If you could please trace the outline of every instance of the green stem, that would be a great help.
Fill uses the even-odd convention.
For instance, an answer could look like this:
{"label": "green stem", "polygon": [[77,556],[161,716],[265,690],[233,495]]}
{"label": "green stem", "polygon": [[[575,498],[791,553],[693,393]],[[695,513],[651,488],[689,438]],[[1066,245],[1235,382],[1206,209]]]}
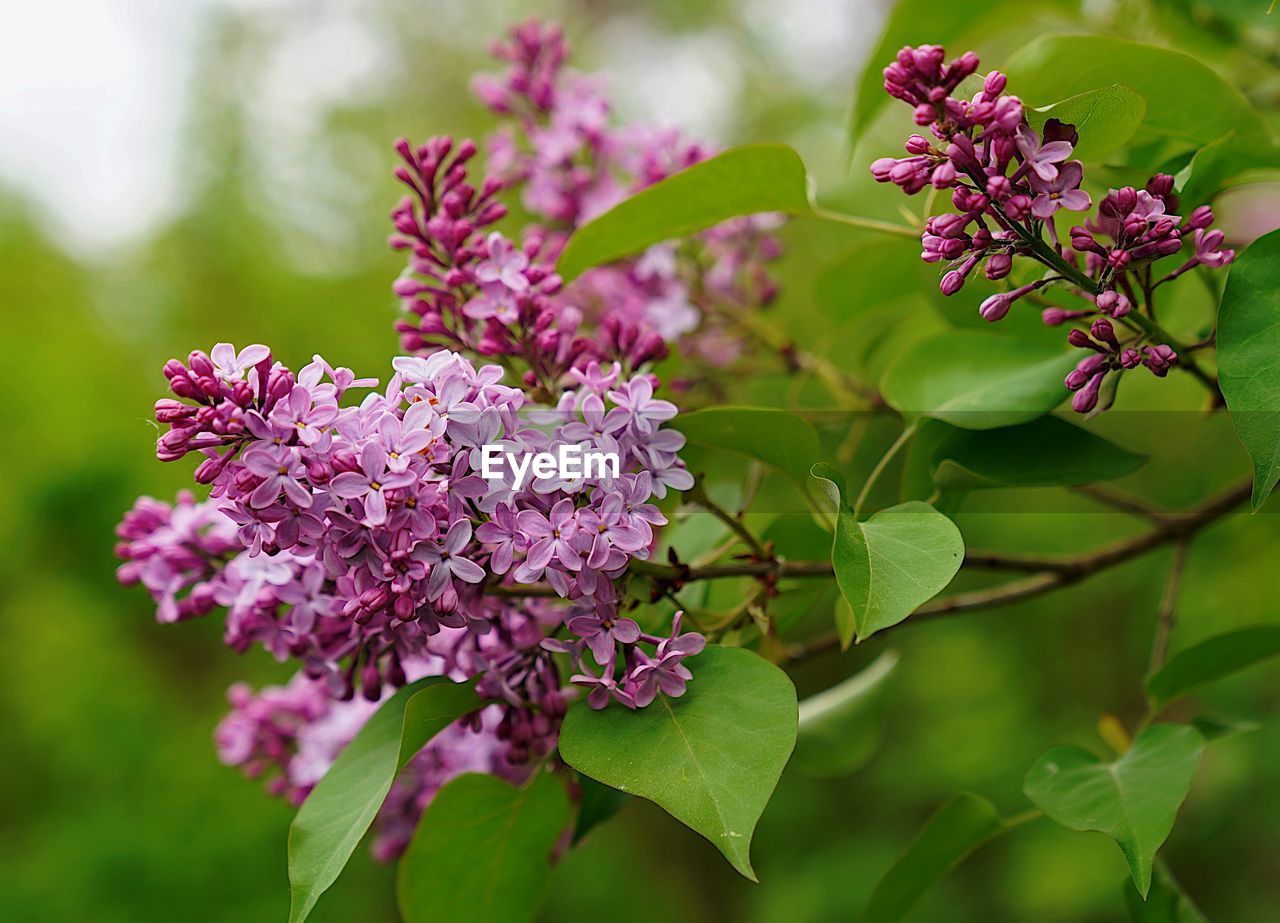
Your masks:
{"label": "green stem", "polygon": [[914,238],[921,236],[919,228],[857,216],[853,216],[829,210],[815,205],[810,208],[809,216],[822,220],[862,229]]}
{"label": "green stem", "polygon": [[1091,294],[1097,294],[1098,286],[1092,279],[1070,263],[1040,238],[1035,236],[1027,236],[1023,239],[1030,245],[1033,253],[1038,260],[1068,278],[1078,286]]}
{"label": "green stem", "polygon": [[854,504],[853,511],[855,519],[860,519],[863,508],[873,487],[890,463],[914,435],[919,425],[918,421],[912,421],[907,423],[902,432],[877,463],[869,474],[860,491]]}

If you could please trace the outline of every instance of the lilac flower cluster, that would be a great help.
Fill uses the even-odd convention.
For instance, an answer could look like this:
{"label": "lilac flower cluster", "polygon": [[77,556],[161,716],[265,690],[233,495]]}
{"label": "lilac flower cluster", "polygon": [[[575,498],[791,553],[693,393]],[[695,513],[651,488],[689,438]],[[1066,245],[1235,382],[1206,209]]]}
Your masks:
{"label": "lilac flower cluster", "polygon": [[[661,637],[643,632],[635,621],[619,614],[615,599],[605,594],[573,606],[567,625],[577,639],[569,642],[549,638],[542,643],[545,648],[571,654],[580,671],[571,677],[572,683],[589,689],[588,704],[595,709],[604,708],[612,698],[633,709],[648,706],[660,692],[675,697],[683,695],[692,674],[682,661],[701,652],[705,646],[705,638],[697,632],[681,633],[682,612],[675,613],[669,636]],[[654,645],[654,652],[650,656],[638,642]]]}
{"label": "lilac flower cluster", "polygon": [[[665,518],[654,502],[694,484],[680,457],[685,437],[666,425],[677,413],[647,369],[678,342],[685,354],[724,366],[741,351],[737,335],[716,319],[727,311],[756,309],[774,297],[764,265],[778,255],[769,215],[727,222],[686,245],[658,244],[633,261],[592,271],[566,289],[553,265],[573,229],[630,193],[710,154],[670,133],[611,128],[594,81],[566,70],[564,41],[555,29],[527,23],[498,49],[508,73],[476,84],[486,102],[513,121],[493,144],[493,177],[469,180],[476,145],[439,137],[417,147],[401,141],[398,177],[410,190],[393,214],[392,246],[405,252],[408,266],[394,286],[409,316],[398,327],[405,350],[385,386],[317,358],[295,371],[276,361],[267,347],[219,345],[163,367],[172,396],[156,402],[159,459],[199,458],[193,479],[209,488],[205,502],[184,491],[173,505],[142,497],[118,527],[121,582],[143,584],[165,623],[226,611],[224,639],[237,652],[258,645],[300,667],[288,685],[229,691],[232,709],[215,734],[221,758],[295,803],[301,802],[386,695],[420,676],[472,679],[485,706],[447,729],[411,760],[379,814],[374,854],[391,859],[406,845],[423,809],[440,786],[462,771],[483,771],[518,782],[554,750],[573,686],[586,687],[591,706],[647,707],[659,694],[681,696],[693,675],[684,662],[706,644],[676,616],[668,634],[643,632],[618,600],[631,563],[649,559]],[[618,470],[518,474],[511,460],[566,448],[617,458]],[[494,228],[507,212],[499,194],[519,188],[525,209],[544,221],[512,238]],[[505,369],[519,374],[518,388],[503,383]]]}
{"label": "lilac flower cluster", "polygon": [[[177,399],[158,402],[157,417],[171,426],[158,443],[159,457],[171,460],[196,449],[205,456],[196,479],[209,484],[220,514],[236,526],[235,545],[211,512],[186,499],[176,512],[144,500],[121,527],[124,578],[144,580],[171,619],[206,612],[216,603],[228,607],[227,642],[239,650],[260,642],[279,657],[299,657],[313,676],[329,676],[336,688],[350,690],[359,663],[361,684],[372,699],[384,683],[402,684],[403,663],[444,627],[484,630],[493,617],[481,600],[486,585],[546,582],[564,599],[588,598],[650,552],[654,527],[665,521],[649,500],[693,484],[678,456],[684,436],[661,425],[675,415],[675,405],[654,397],[652,378],[621,379],[619,366],[590,365],[555,408],[532,414],[542,429],[521,420],[524,392],[502,385],[499,366],[475,367],[455,352],[400,358],[386,391],[369,393],[356,407],[339,404],[348,388],[373,384],[317,359],[295,374],[257,347],[235,352],[221,343],[213,353],[241,358],[217,362],[200,351],[164,369]],[[622,470],[574,478],[535,476],[517,490],[509,476],[487,481],[481,475],[481,446],[495,445],[514,455],[549,452],[564,444],[617,456]]]}
{"label": "lilac flower cluster", "polygon": [[[396,801],[402,825],[453,772],[479,767],[513,777],[554,748],[567,700],[557,656],[567,649],[548,639],[561,628],[603,652],[597,629],[575,613],[616,609],[616,586],[632,560],[648,558],[664,517],[652,501],[693,485],[679,456],[684,436],[663,425],[677,414],[675,405],[655,397],[652,376],[624,377],[620,363],[575,369],[555,407],[526,406],[525,392],[503,385],[500,366],[477,367],[454,351],[398,358],[386,389],[317,358],[296,373],[274,360],[266,347],[220,345],[164,367],[174,397],[157,402],[157,419],[169,427],[156,443],[159,458],[203,457],[194,476],[211,488],[208,502],[182,493],[174,506],[143,497],[118,527],[121,581],[143,584],[156,600],[161,621],[188,619],[226,608],[225,642],[239,652],[259,643],[280,660],[295,659],[303,669],[288,686],[254,695],[240,686],[232,691],[233,712],[217,732],[221,756],[294,801],[302,799],[381,697],[419,675],[479,676],[478,694],[496,704],[467,722],[475,759],[465,758],[467,735],[453,732],[421,757],[415,790]],[[678,696],[689,673],[672,654],[700,649],[700,635],[628,637],[615,638],[620,653],[600,661],[629,667],[609,688],[629,708],[649,704],[656,689]],[[563,447],[613,454],[620,466],[571,475],[537,470],[518,487],[509,460]],[[508,466],[485,472],[485,446],[500,448]],[[537,583],[571,606],[520,591]],[[357,404],[345,399],[355,388],[370,389]]]}
{"label": "lilac flower cluster", "polygon": [[[392,247],[409,251],[409,265],[394,287],[411,319],[398,324],[405,350],[421,353],[440,348],[471,350],[481,355],[519,358],[525,370],[525,383],[556,395],[567,372],[618,360],[629,373],[665,356],[676,342],[687,355],[719,367],[731,363],[742,352],[742,339],[725,320],[725,312],[751,310],[769,303],[777,292],[764,267],[780,253],[771,231],[780,222],[776,216],[754,216],[723,223],[683,248],[659,244],[637,260],[590,271],[566,290],[552,267],[571,232],[628,195],[714,153],[705,145],[682,142],[677,132],[609,126],[609,107],[595,80],[565,69],[568,52],[560,29],[533,21],[516,28],[493,52],[509,66],[502,76],[483,75],[474,82],[478,96],[495,112],[511,121],[491,142],[491,175],[476,188],[467,182],[466,164],[475,153],[474,144],[437,138],[418,148],[400,142],[403,163],[396,174],[411,192],[395,211]],[[518,245],[501,234],[481,232],[506,213],[494,194],[503,189],[518,190],[525,210],[546,223],[525,228]]]}
{"label": "lilac flower cluster", "polygon": [[[1068,250],[1060,241],[1056,221],[1058,211],[1087,212],[1092,206],[1091,196],[1080,187],[1085,175],[1081,161],[1070,159],[1079,138],[1074,127],[1049,119],[1040,134],[1027,123],[1021,101],[1005,93],[1007,78],[997,70],[988,73],[970,100],[954,96],[962,82],[976,73],[980,60],[972,51],[948,63],[941,46],[904,47],[884,72],[885,91],[913,106],[916,125],[929,128],[934,140],[915,133],[906,141],[906,158],[880,158],[870,166],[874,178],[914,194],[925,188],[951,189],[954,211],[928,218],[922,238],[924,261],[948,264],[939,286],[945,296],[957,294],[980,265],[990,281],[1008,278],[1018,257],[1039,263],[1047,272],[985,299],[978,310],[991,323],[1004,318],[1016,301],[1056,282],[1070,287],[1092,304],[1088,309],[1067,310],[1050,305],[1042,314],[1045,324],[1093,320],[1089,329],[1072,329],[1068,342],[1092,352],[1066,380],[1076,411],[1095,410],[1107,375],[1142,365],[1162,378],[1179,357],[1150,313],[1154,289],[1197,266],[1220,267],[1234,259],[1221,232],[1209,230],[1214,214],[1204,205],[1184,220],[1173,213],[1179,207],[1171,175],[1158,174],[1141,191],[1131,186],[1108,191],[1095,217],[1070,228]],[[1177,268],[1158,278],[1152,264],[1182,251],[1185,236],[1193,236],[1194,254]]]}

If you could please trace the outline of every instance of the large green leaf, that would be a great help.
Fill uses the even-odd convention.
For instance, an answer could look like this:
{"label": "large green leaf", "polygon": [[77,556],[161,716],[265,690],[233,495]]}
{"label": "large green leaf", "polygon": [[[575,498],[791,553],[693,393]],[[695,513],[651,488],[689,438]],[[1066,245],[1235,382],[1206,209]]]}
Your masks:
{"label": "large green leaf", "polygon": [[819,455],[819,437],[808,421],[782,410],[727,406],[710,408],[678,416],[672,423],[692,443],[714,449],[726,450],[767,463],[801,482],[806,480],[810,468]]}
{"label": "large green leaf", "polygon": [[298,923],[306,918],[321,895],[335,882],[380,808],[399,769],[439,731],[482,704],[474,692],[474,682],[456,684],[443,677],[428,677],[406,686],[383,703],[340,754],[300,808],[289,831],[288,862],[292,896],[289,923]]}
{"label": "large green leaf", "polygon": [[638,253],[652,244],[693,234],[733,217],[764,212],[802,214],[810,212],[807,172],[799,156],[786,145],[765,143],[747,145],[730,149],[679,172],[631,196],[574,232],[556,265],[561,275],[568,281],[592,267]]}
{"label": "large green leaf", "polygon": [[1126,906],[1133,923],[1210,923],[1196,905],[1169,873],[1162,862],[1156,861],[1151,889],[1145,900],[1131,881],[1127,880],[1123,887]]}
{"label": "large green leaf", "polygon": [[539,772],[524,788],[516,788],[493,775],[470,773],[455,778],[436,793],[423,815],[413,840],[400,862],[397,877],[397,900],[404,923],[441,923],[446,920],[473,923],[524,923],[533,919],[545,895],[550,872],[550,854],[570,822],[570,806],[563,782],[554,775]]}
{"label": "large green leaf", "polygon": [[1030,125],[1040,131],[1050,118],[1073,126],[1078,130],[1079,140],[1073,153],[1074,158],[1093,162],[1125,144],[1140,128],[1146,112],[1146,102],[1142,95],[1126,85],[1114,84],[1089,91],[1053,103],[1026,110],[1026,118]]}
{"label": "large green leaf", "polygon": [[1240,671],[1266,659],[1280,655],[1280,625],[1250,627],[1218,635],[1177,653],[1158,671],[1146,680],[1147,691],[1156,707],[1162,707],[1190,690]]}
{"label": "large green leaf", "polygon": [[798,717],[795,689],[784,672],[745,649],[713,646],[686,662],[694,675],[684,696],[673,699],[661,696],[646,708],[632,711],[614,705],[596,712],[580,701],[569,710],[561,730],[559,749],[561,757],[576,770],[609,786],[654,801],[679,820],[711,841],[741,874],[756,881],[749,857],[752,834],[795,744]]}
{"label": "large green leaf", "polygon": [[1081,358],[1078,353],[1040,343],[980,332],[955,331],[925,340],[908,349],[887,371],[880,386],[886,401],[905,415],[932,417],[965,429],[992,429],[1028,422],[1049,413],[1069,395],[1063,380]]}
{"label": "large green leaf", "polygon": [[1139,891],[1145,897],[1150,889],[1154,856],[1171,831],[1178,810],[1187,793],[1205,743],[1200,733],[1189,725],[1155,724],[1145,729],[1122,756],[1107,764],[1076,745],[1051,748],[1028,771],[1023,788],[1028,798],[1049,817],[1068,829],[1103,832],[1116,841],[1123,853]]}
{"label": "large green leaf", "polygon": [[807,774],[819,777],[836,777],[850,774],[865,765],[879,748],[883,733],[881,706],[886,685],[898,662],[897,652],[887,650],[865,668],[837,685],[802,701],[799,707],[799,732],[793,765]]}
{"label": "large green leaf", "polygon": [[814,300],[825,319],[841,322],[866,314],[873,308],[924,295],[933,297],[937,290],[937,270],[920,259],[918,246],[912,241],[894,237],[870,237],[857,242],[835,258],[823,265],[815,275],[813,285]]}
{"label": "large green leaf", "polygon": [[1058,417],[1048,416],[1022,425],[982,431],[960,429],[938,421],[929,422],[930,438],[922,440],[923,452],[912,452],[910,464],[924,466],[923,472],[936,487],[945,490],[969,490],[1006,487],[1076,486],[1122,477],[1134,472],[1146,462],[1146,456],[1130,452],[1101,437]]}
{"label": "large green leaf", "polygon": [[1258,114],[1239,90],[1197,59],[1169,49],[1101,35],[1049,35],[1029,44],[1008,62],[1010,92],[1032,101],[1063,99],[1092,90],[1123,83],[1146,99],[1146,119],[1134,139],[1137,143],[1157,139],[1171,139],[1197,147],[1216,140],[1229,131],[1238,130],[1252,142],[1270,144],[1270,136]]}
{"label": "large green leaf", "polygon": [[908,848],[894,863],[876,885],[861,919],[861,923],[897,923],[904,920],[923,895],[955,866],[986,842],[1006,829],[993,806],[985,799],[968,793],[957,796],[938,809]]}
{"label": "large green leaf", "polygon": [[1238,435],[1254,463],[1253,509],[1257,510],[1280,481],[1280,231],[1274,231],[1253,242],[1236,260],[1231,268],[1220,307],[1217,340],[1220,385]]}
{"label": "large green leaf", "polygon": [[838,510],[832,549],[833,568],[840,590],[851,611],[851,624],[836,623],[842,642],[847,644],[849,631],[860,641],[907,618],[915,609],[945,588],[963,563],[964,547],[961,535],[952,521],[924,502],[912,501],[882,510],[864,522],[858,522],[844,499],[842,475],[829,465],[814,465],[813,476],[826,483]]}

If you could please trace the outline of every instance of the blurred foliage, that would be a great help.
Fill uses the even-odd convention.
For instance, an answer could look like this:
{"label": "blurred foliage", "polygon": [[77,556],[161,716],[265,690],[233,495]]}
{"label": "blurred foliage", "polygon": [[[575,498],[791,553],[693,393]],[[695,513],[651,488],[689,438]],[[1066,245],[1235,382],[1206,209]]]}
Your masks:
{"label": "blurred foliage", "polygon": [[[386,47],[387,80],[324,107],[308,131],[273,140],[273,114],[256,103],[275,50],[315,24],[301,4],[211,13],[191,94],[184,163],[189,182],[177,217],[140,245],[108,257],[68,253],[46,232],[31,199],[15,192],[0,200],[0,380],[5,385],[7,450],[0,455],[0,620],[7,656],[0,691],[4,759],[0,764],[0,920],[282,920],[288,904],[284,838],[292,811],[216,762],[210,738],[230,680],[283,681],[288,671],[259,652],[241,658],[222,646],[216,618],[175,628],[154,625],[145,595],[114,584],[111,528],[139,492],[166,496],[189,481],[188,467],[155,462],[148,416],[165,359],[222,340],[271,343],[291,365],[317,352],[361,371],[381,370],[394,347],[390,287],[400,259],[384,251],[385,215],[395,199],[390,142],[400,134],[486,132],[488,122],[465,88],[490,36],[525,12],[516,3],[394,2],[361,13]],[[852,778],[819,782],[789,770],[758,828],[754,858],[761,885],[740,880],[707,843],[636,798],[558,867],[544,920],[701,921],[855,920],[875,881],[937,806],[961,789],[983,792],[1006,814],[1022,810],[1021,776],[1041,751],[1059,741],[1097,746],[1092,730],[1103,713],[1131,719],[1141,711],[1141,681],[1168,553],[1160,553],[1033,603],[907,629],[798,670],[802,694],[832,686],[892,646],[902,655],[887,697],[883,752]],[[895,149],[908,116],[885,110],[868,129],[844,182],[843,126],[859,52],[828,80],[797,72],[775,53],[771,20],[784,29],[788,11],[753,0],[623,6],[583,0],[553,5],[579,50],[579,66],[608,70],[621,36],[642,35],[655,55],[698,39],[735,63],[732,121],[721,142],[776,139],[795,144],[818,177],[823,197],[861,215],[896,218],[905,199],[870,182],[861,163]],[[1202,712],[1262,721],[1262,729],[1211,747],[1164,857],[1211,920],[1271,923],[1280,904],[1280,721],[1280,680],[1258,669],[1195,696]],[[1124,867],[1113,844],[1037,821],[981,852],[925,899],[915,919],[952,923],[1121,921]],[[1280,46],[1263,0],[1087,3],[1091,16],[1032,4],[956,36],[987,54],[988,67],[1037,34],[1088,29],[1182,47],[1234,81],[1275,126],[1280,95]],[[817,270],[861,240],[843,228],[788,227],[784,293],[772,314],[794,337],[843,364],[875,370],[915,337],[941,328],[935,297],[873,266],[857,300],[833,307],[811,283]],[[1248,469],[1226,419],[1201,417],[1194,383],[1172,378],[1127,389],[1125,407],[1095,425],[1122,446],[1157,458],[1119,484],[1171,505],[1188,504]],[[1174,649],[1235,626],[1279,621],[1280,569],[1274,566],[1280,520],[1265,513],[1222,522],[1194,543]],[[1062,551],[1096,544],[1140,527],[1065,491],[1023,490],[972,497],[957,520],[970,546]],[[314,920],[393,920],[391,870],[375,866],[361,850]],[[762,403],[804,402],[811,389],[783,374],[781,363],[747,383]],[[893,435],[872,424],[847,459],[851,471],[866,470]],[[829,624],[831,595],[795,593],[807,625]],[[849,14],[864,47],[872,43],[878,3]],[[888,310],[914,320],[887,340],[874,324]],[[926,17],[913,40],[931,40]]]}

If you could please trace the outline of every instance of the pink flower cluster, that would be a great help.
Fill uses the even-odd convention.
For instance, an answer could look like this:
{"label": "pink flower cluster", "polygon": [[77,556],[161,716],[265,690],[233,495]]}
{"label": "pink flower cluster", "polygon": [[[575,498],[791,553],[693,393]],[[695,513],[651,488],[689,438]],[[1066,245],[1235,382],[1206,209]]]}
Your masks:
{"label": "pink flower cluster", "polygon": [[[408,266],[394,288],[410,318],[397,325],[405,350],[419,354],[443,347],[520,359],[527,384],[556,395],[568,372],[596,363],[620,362],[628,373],[665,356],[674,343],[688,356],[719,367],[733,362],[744,346],[726,315],[767,305],[777,292],[764,267],[780,253],[770,231],[780,223],[776,216],[756,216],[725,222],[683,246],[656,245],[639,259],[592,270],[565,289],[553,266],[571,232],[630,194],[714,153],[708,146],[682,142],[677,132],[610,126],[608,105],[595,80],[566,69],[568,51],[559,29],[531,21],[513,30],[509,41],[495,46],[495,55],[509,65],[504,75],[483,75],[474,82],[478,96],[509,123],[491,142],[489,175],[477,187],[468,182],[468,166],[476,146],[438,137],[416,148],[402,140],[397,175],[410,191],[393,214],[392,247],[408,251]],[[546,223],[525,228],[518,244],[499,233],[482,231],[507,213],[496,194],[507,189],[519,192],[524,209]]]}
{"label": "pink flower cluster", "polygon": [[[970,100],[954,96],[962,81],[976,73],[980,60],[972,51],[949,63],[941,46],[904,47],[884,72],[885,91],[913,106],[916,125],[928,127],[933,140],[915,133],[906,141],[907,158],[880,158],[870,166],[874,178],[914,194],[925,188],[951,189],[955,211],[929,218],[922,237],[924,261],[948,264],[939,286],[945,296],[959,292],[979,265],[992,282],[1008,278],[1018,257],[1036,262],[1048,271],[983,300],[978,312],[991,323],[1004,318],[1016,301],[1054,283],[1066,284],[1092,303],[1090,308],[1071,311],[1051,306],[1043,311],[1043,322],[1052,325],[1098,317],[1089,330],[1073,329],[1068,342],[1093,352],[1065,382],[1075,394],[1072,405],[1079,413],[1094,410],[1108,374],[1143,365],[1160,377],[1179,359],[1171,345],[1151,339],[1159,332],[1140,315],[1124,320],[1144,298],[1149,304],[1153,290],[1196,266],[1221,267],[1235,258],[1220,231],[1209,231],[1214,215],[1206,205],[1194,210],[1186,221],[1172,213],[1178,208],[1173,176],[1158,174],[1141,191],[1131,186],[1108,191],[1094,218],[1070,228],[1068,250],[1061,244],[1055,220],[1059,210],[1086,212],[1093,200],[1082,188],[1083,164],[1070,158],[1080,137],[1074,127],[1049,118],[1040,134],[1028,125],[1019,98],[1005,94],[1007,78],[997,70],[988,73]],[[1187,235],[1194,239],[1194,254],[1179,267],[1158,278],[1152,264],[1180,252]],[[1107,318],[1122,321],[1120,332]]]}
{"label": "pink flower cluster", "polygon": [[[156,600],[161,621],[178,621],[226,608],[225,641],[239,652],[259,643],[281,660],[294,659],[303,669],[288,686],[252,694],[241,686],[232,690],[233,711],[217,732],[221,755],[296,802],[303,798],[386,692],[422,675],[479,676],[478,694],[495,704],[415,759],[414,788],[393,798],[401,815],[413,814],[453,773],[478,768],[514,777],[553,748],[567,698],[556,655],[590,647],[602,670],[592,681],[607,692],[590,698],[600,708],[611,696],[631,708],[649,704],[658,690],[679,696],[690,673],[678,660],[701,649],[702,636],[680,633],[678,618],[669,638],[617,630],[605,640],[599,625],[618,619],[616,585],[633,559],[647,559],[664,518],[652,501],[694,483],[678,456],[684,436],[663,425],[677,414],[674,404],[654,397],[652,376],[623,377],[619,363],[575,370],[555,407],[526,406],[525,392],[501,384],[502,368],[475,365],[453,351],[397,359],[387,388],[316,359],[296,373],[273,360],[267,347],[221,345],[164,366],[174,398],[157,402],[157,419],[170,427],[158,440],[158,456],[172,461],[194,451],[203,458],[195,477],[210,486],[211,499],[201,504],[185,492],[174,506],[143,497],[119,526],[122,582],[143,584]],[[509,459],[555,451],[563,445],[619,458],[617,475],[605,465],[578,475],[534,470],[518,485]],[[572,604],[520,593],[534,583]],[[401,816],[400,833],[383,842],[403,845],[412,826]],[[507,459],[497,472],[484,470],[486,453]],[[354,388],[370,389],[358,403],[345,400]],[[577,641],[552,640],[559,627]]]}
{"label": "pink flower cluster", "polygon": [[[172,623],[225,609],[225,642],[239,652],[258,645],[300,667],[287,686],[230,690],[232,710],[216,732],[220,756],[298,804],[386,695],[420,676],[474,679],[485,706],[438,736],[409,763],[380,813],[374,853],[390,859],[407,844],[421,811],[439,787],[461,771],[483,771],[519,782],[553,748],[574,685],[587,688],[591,706],[647,707],[659,694],[680,696],[693,675],[684,662],[706,643],[675,618],[667,635],[642,631],[619,600],[630,562],[649,558],[665,518],[654,502],[694,484],[679,455],[685,438],[668,425],[677,408],[654,394],[660,382],[648,369],[674,345],[708,366],[732,362],[743,346],[723,317],[767,305],[775,292],[764,266],[779,254],[770,215],[727,222],[687,244],[654,246],[637,259],[591,271],[566,288],[553,267],[572,230],[634,191],[709,155],[709,148],[681,142],[675,133],[612,128],[594,81],[564,69],[567,52],[558,30],[530,22],[496,50],[509,70],[476,83],[484,100],[511,121],[492,143],[492,176],[471,182],[476,145],[437,137],[418,147],[401,141],[398,177],[410,191],[394,212],[392,246],[406,253],[407,267],[394,286],[408,314],[398,326],[404,351],[385,386],[317,358],[295,371],[276,361],[267,347],[221,344],[163,368],[172,396],[156,403],[160,459],[199,458],[193,478],[210,489],[203,503],[184,491],[173,505],[142,497],[118,527],[121,582],[142,584],[156,601],[159,620]],[[567,447],[617,458],[618,470],[516,474],[509,462]],[[529,225],[514,240],[494,227],[508,212],[499,196],[511,189],[544,225]],[[505,463],[488,470],[495,448]]]}

